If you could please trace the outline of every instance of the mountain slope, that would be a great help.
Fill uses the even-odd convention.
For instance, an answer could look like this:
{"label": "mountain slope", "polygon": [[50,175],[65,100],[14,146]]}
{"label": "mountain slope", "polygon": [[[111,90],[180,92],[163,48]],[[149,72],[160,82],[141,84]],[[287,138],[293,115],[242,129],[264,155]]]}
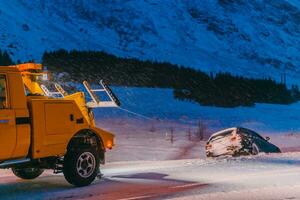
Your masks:
{"label": "mountain slope", "polygon": [[288,75],[288,81],[297,81],[300,60],[298,56],[300,51],[300,0],[209,0],[202,1],[192,0],[188,1],[180,0],[128,0],[124,1],[94,0],[15,0],[7,1],[1,0],[0,9],[0,47],[9,51],[15,59],[26,60],[32,59],[40,60],[44,51],[58,49],[101,50],[121,56],[170,62],[193,67],[210,72],[227,71],[243,75],[264,77],[269,76],[278,79],[285,71]]}

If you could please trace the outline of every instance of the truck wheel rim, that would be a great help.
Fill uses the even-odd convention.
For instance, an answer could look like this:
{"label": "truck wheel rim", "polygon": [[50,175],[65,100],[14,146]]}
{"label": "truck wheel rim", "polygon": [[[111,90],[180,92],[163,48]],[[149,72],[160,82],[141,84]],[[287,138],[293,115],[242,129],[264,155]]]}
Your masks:
{"label": "truck wheel rim", "polygon": [[94,173],[96,165],[96,160],[93,154],[89,152],[83,152],[79,157],[77,161],[77,171],[80,176],[84,178],[88,178],[89,177]]}

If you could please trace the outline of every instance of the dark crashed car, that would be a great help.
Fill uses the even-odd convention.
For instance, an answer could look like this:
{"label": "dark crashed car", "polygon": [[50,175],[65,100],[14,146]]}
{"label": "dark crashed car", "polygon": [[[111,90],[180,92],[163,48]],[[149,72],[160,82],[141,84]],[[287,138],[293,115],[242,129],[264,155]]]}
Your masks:
{"label": "dark crashed car", "polygon": [[207,157],[215,157],[225,155],[237,156],[244,155],[256,155],[261,152],[268,153],[279,153],[281,152],[279,148],[273,144],[269,142],[270,138],[268,137],[264,138],[257,133],[251,130],[244,128],[239,127],[236,127],[224,130],[223,130],[213,134],[207,142],[206,147],[206,153]]}

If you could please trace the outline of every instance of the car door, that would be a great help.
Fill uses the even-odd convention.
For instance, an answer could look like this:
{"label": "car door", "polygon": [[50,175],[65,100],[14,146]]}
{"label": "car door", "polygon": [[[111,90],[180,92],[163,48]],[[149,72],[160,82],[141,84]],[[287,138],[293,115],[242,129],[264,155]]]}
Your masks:
{"label": "car door", "polygon": [[248,129],[244,128],[240,128],[239,131],[240,136],[241,134],[242,140],[242,147],[243,151],[248,152],[246,153],[251,153],[253,144],[255,144],[259,149],[260,151],[263,146],[264,146],[263,143],[264,141],[260,139],[262,138],[258,136],[258,134]]}
{"label": "car door", "polygon": [[259,149],[261,151],[265,152],[266,150],[267,145],[268,145],[266,140],[261,136],[257,133],[253,131],[248,130],[250,131],[248,132],[252,135],[253,141],[253,142]]}
{"label": "car door", "polygon": [[6,75],[0,74],[0,147],[1,145],[0,152],[0,161],[5,160],[10,158],[15,148],[16,144],[16,130],[15,115],[15,111],[11,109],[10,110],[9,92],[7,83],[7,79]]}
{"label": "car door", "polygon": [[275,151],[276,153],[277,147],[270,143],[264,138],[258,134],[256,133],[255,137],[257,145],[259,146],[260,150],[266,153],[270,153]]}

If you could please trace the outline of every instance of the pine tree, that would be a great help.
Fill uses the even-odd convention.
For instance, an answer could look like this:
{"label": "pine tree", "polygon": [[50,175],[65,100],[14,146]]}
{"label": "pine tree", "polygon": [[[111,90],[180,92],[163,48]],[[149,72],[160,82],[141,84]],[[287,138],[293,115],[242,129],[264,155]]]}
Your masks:
{"label": "pine tree", "polygon": [[[208,105],[225,107],[248,106],[252,106],[256,103],[277,103],[286,104],[291,103],[300,99],[299,88],[294,86],[290,91],[284,83],[278,83],[271,79],[257,79],[234,76],[228,73],[207,74],[199,70],[163,62],[143,61],[131,58],[121,58],[104,52],[92,51],[67,51],[62,49],[57,51],[49,52],[45,52],[43,56],[43,64],[47,66],[50,71],[66,72],[80,81],[87,79],[90,81],[95,81],[102,79],[114,85],[128,86],[147,87],[174,88],[173,93],[176,99],[194,101],[204,105]],[[0,53],[0,62],[10,63],[2,57],[8,57],[8,53]]]}
{"label": "pine tree", "polygon": [[10,56],[7,52],[7,51],[2,52],[0,49],[0,66],[7,66],[12,65],[14,64]]}

